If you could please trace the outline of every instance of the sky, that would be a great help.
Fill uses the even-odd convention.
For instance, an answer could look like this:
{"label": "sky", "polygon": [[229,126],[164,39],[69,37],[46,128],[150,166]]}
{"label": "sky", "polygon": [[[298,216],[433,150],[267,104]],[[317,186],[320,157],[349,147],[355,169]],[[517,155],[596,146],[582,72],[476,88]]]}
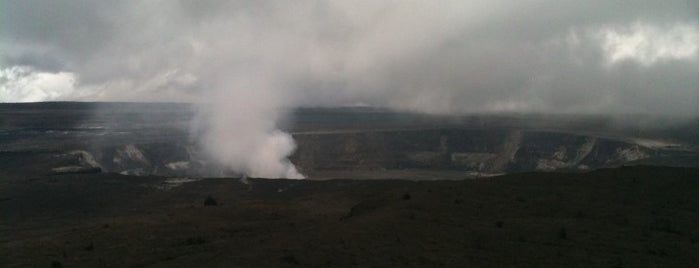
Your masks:
{"label": "sky", "polygon": [[272,95],[274,105],[305,106],[372,105],[436,113],[480,112],[657,113],[675,115],[697,115],[699,103],[699,1],[688,0],[588,1],[553,0],[533,1],[132,1],[53,1],[4,1],[0,3],[0,102],[19,102],[61,100],[206,102],[211,93],[227,88],[244,98],[257,98],[259,94]]}
{"label": "sky", "polygon": [[237,172],[256,177],[303,178],[286,158],[296,149],[293,138],[276,127],[291,108],[307,106],[373,106],[436,114],[491,113],[584,114],[620,115],[635,114],[694,119],[699,115],[699,0],[552,0],[422,1],[400,0],[381,1],[325,0],[184,1],[0,0],[0,102],[87,101],[190,102],[199,106],[190,132],[211,158]]}

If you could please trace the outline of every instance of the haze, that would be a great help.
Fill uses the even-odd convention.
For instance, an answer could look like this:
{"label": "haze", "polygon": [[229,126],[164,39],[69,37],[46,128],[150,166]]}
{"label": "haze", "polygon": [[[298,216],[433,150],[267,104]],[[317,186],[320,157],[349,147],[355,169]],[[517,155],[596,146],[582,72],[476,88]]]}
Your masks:
{"label": "haze", "polygon": [[527,112],[531,113],[646,114],[684,118],[699,115],[699,2],[688,0],[670,1],[222,1],[1,1],[0,19],[0,102],[83,101],[192,102],[203,104],[191,131],[213,158],[243,173],[268,177],[301,177],[285,158],[294,150],[293,140],[275,126],[287,109],[304,106],[342,106],[365,105],[433,113]]}

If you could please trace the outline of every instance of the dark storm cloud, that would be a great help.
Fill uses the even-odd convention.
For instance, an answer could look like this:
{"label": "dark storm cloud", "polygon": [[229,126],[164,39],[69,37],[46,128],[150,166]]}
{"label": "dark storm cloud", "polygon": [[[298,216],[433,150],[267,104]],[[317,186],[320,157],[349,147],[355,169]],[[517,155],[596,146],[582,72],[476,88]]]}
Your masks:
{"label": "dark storm cloud", "polygon": [[[173,100],[198,101],[210,91],[226,88],[235,92],[258,89],[229,89],[243,80],[264,79],[275,96],[273,106],[370,104],[437,113],[499,111],[625,113],[648,112],[695,116],[699,108],[698,3],[690,0],[672,1],[359,1],[162,1],[136,2],[116,1],[4,1],[0,10],[0,67],[26,66],[37,72],[69,72],[77,76],[76,89],[62,98],[114,100]],[[684,47],[685,52],[658,54],[653,52]],[[686,28],[675,35],[666,34]]]}
{"label": "dark storm cloud", "polygon": [[[89,1],[5,1],[1,4],[2,10],[0,37],[4,44],[2,57],[14,59],[13,63],[31,65],[37,67],[48,67],[48,69],[67,68],[67,64],[85,61],[88,56],[98,51],[111,40],[118,26],[110,23],[115,15],[121,13],[119,7],[106,5],[101,2]],[[43,63],[38,61],[39,57],[45,59]]]}

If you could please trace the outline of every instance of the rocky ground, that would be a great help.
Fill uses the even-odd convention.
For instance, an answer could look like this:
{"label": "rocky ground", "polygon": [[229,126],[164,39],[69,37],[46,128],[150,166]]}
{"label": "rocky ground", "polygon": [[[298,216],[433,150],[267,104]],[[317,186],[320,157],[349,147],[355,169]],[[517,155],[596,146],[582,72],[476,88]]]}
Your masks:
{"label": "rocky ground", "polygon": [[302,181],[249,179],[246,184],[237,179],[168,179],[161,177],[139,177],[105,173],[41,175],[4,180],[0,186],[0,267],[238,267],[441,267],[562,266],[585,267],[689,267],[699,262],[699,169],[638,166],[599,170],[587,173],[529,173],[459,181],[353,180]]}
{"label": "rocky ground", "polygon": [[[309,179],[300,180],[237,179],[234,174],[203,161],[187,130],[194,112],[187,104],[87,103],[34,103],[30,104],[0,104],[0,267],[442,267],[563,266],[586,267],[688,267],[699,261],[699,120],[646,125],[620,126],[617,119],[591,116],[495,115],[432,116],[370,108],[308,108],[296,110],[281,127],[292,134],[299,147],[290,159]],[[643,122],[634,116],[628,122]]]}

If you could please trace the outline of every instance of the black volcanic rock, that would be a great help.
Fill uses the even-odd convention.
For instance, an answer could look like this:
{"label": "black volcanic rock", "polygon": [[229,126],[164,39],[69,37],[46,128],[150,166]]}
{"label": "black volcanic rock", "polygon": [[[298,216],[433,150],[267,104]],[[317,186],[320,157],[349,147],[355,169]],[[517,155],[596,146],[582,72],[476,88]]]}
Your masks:
{"label": "black volcanic rock", "polygon": [[[586,173],[528,173],[482,179],[455,181],[356,180],[303,181],[252,179],[245,185],[235,179],[208,179],[192,181],[166,190],[154,187],[163,184],[164,178],[123,176],[109,173],[56,175],[3,185],[0,195],[12,198],[1,202],[0,235],[0,267],[41,266],[55,261],[57,247],[70,257],[59,260],[62,266],[201,266],[259,266],[270,267],[291,265],[312,266],[442,266],[561,266],[584,263],[589,266],[607,266],[610,260],[630,266],[647,265],[685,267],[697,262],[696,209],[699,205],[699,169],[638,166],[602,170]],[[191,203],[204,191],[216,197],[217,209],[204,209]],[[402,199],[408,192],[411,200]]]}
{"label": "black volcanic rock", "polygon": [[193,113],[185,104],[38,103],[34,104],[0,104],[0,267],[200,267],[348,267],[548,267],[573,266],[596,267],[687,267],[699,263],[699,234],[696,220],[699,216],[699,170],[698,137],[699,121],[691,120],[663,130],[612,126],[608,118],[568,116],[496,115],[433,116],[366,108],[302,109],[295,111],[286,128],[299,145],[290,160],[310,179],[302,180],[207,178],[202,177],[240,175],[207,162],[189,136],[188,126]]}

